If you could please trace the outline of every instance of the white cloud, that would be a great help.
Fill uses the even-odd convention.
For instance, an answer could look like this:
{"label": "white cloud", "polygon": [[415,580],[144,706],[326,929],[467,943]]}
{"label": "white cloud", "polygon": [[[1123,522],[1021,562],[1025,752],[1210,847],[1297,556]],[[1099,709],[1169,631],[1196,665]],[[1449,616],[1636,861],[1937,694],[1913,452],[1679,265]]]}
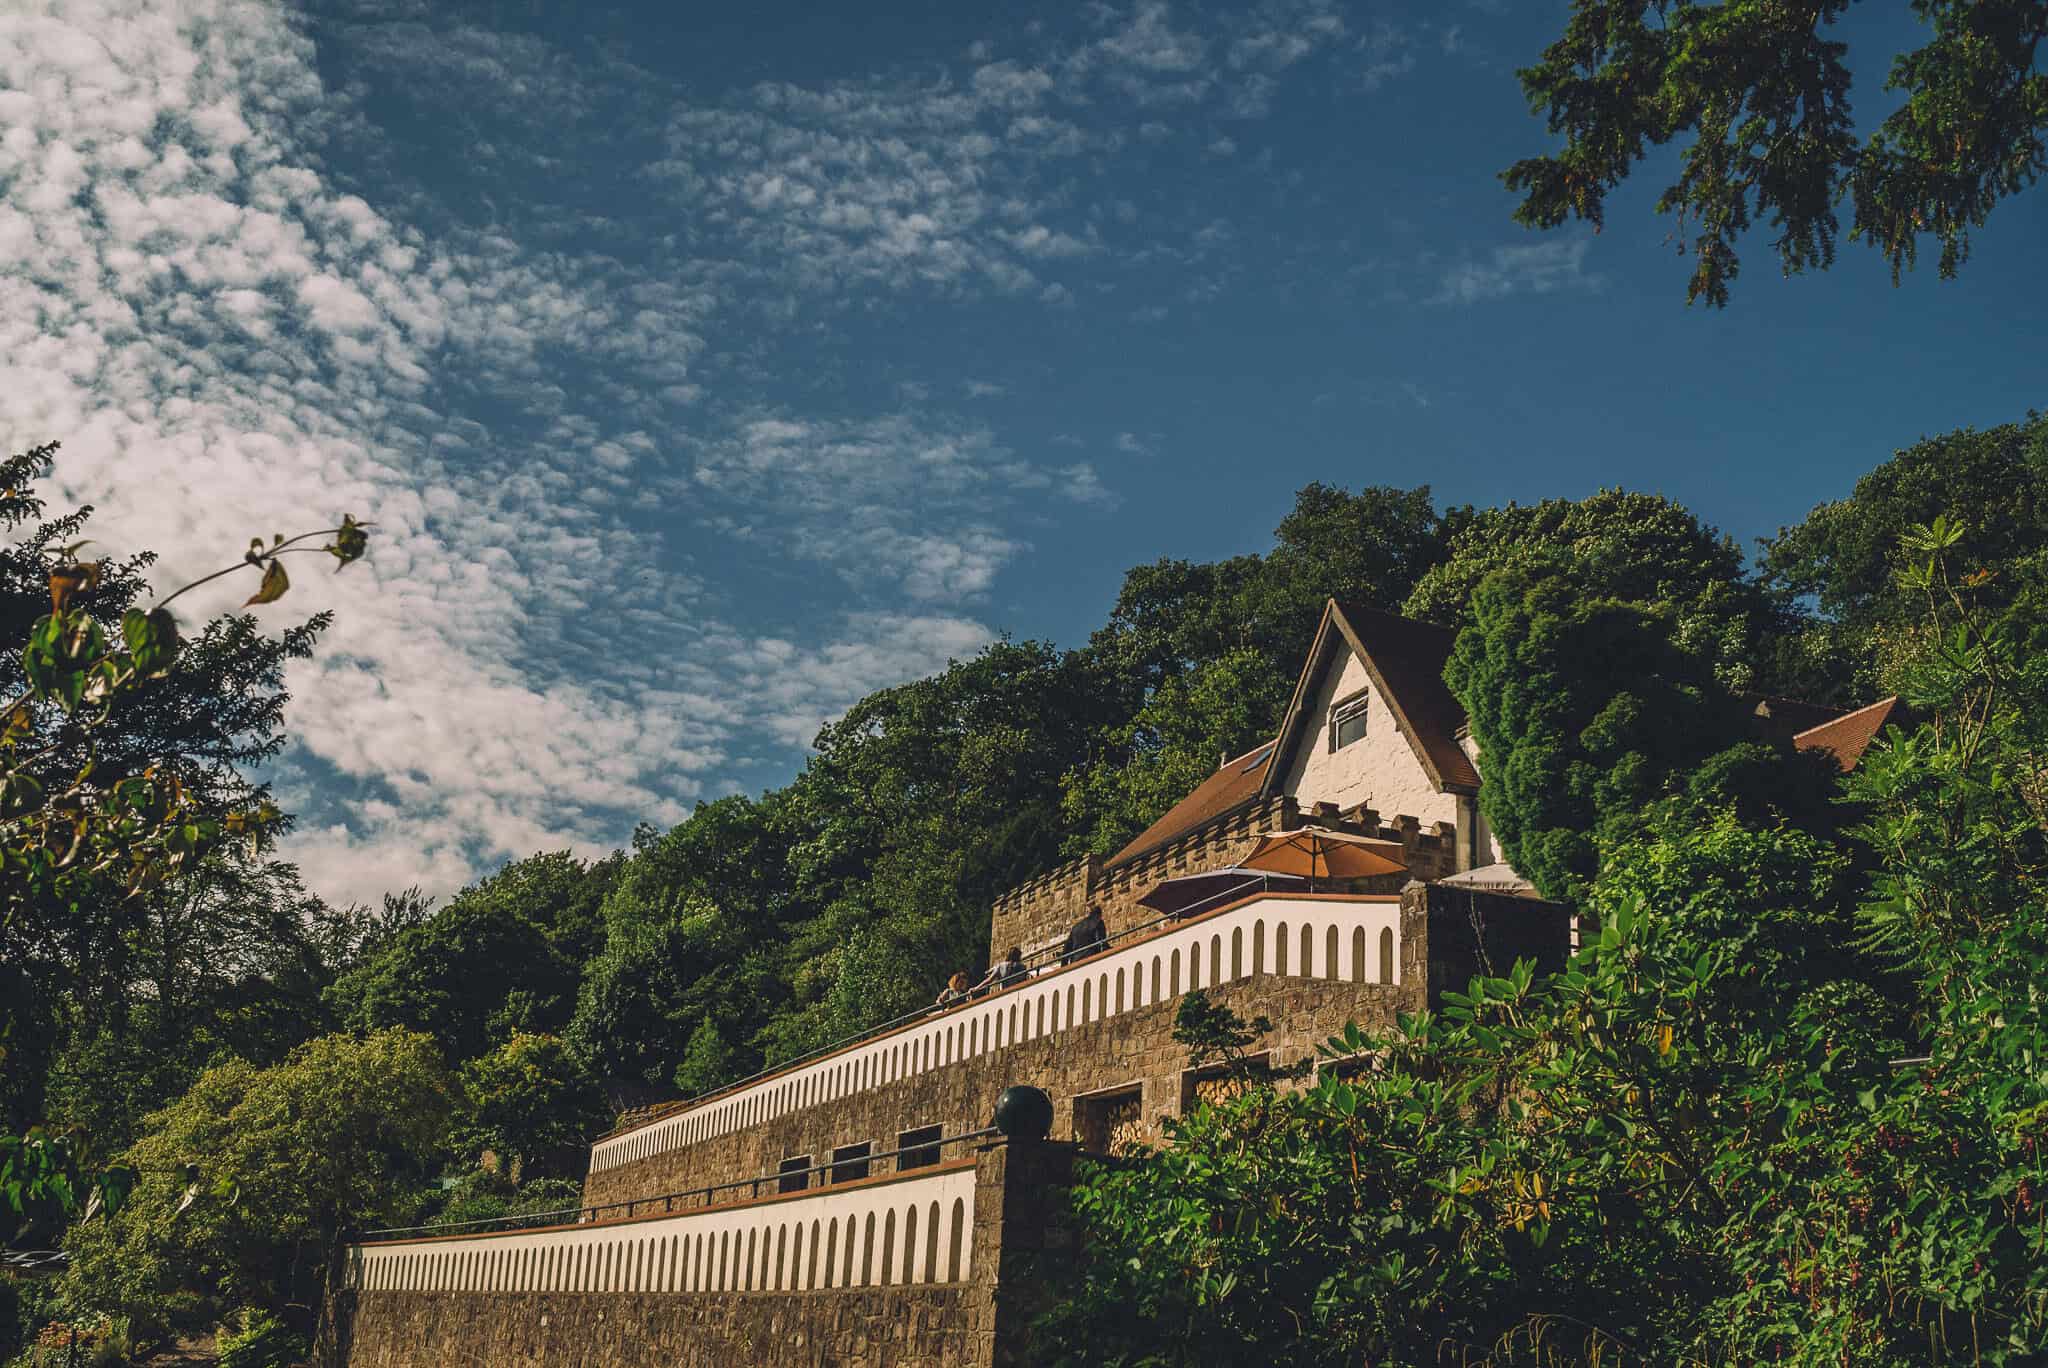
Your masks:
{"label": "white cloud", "polygon": [[1602,277],[1585,269],[1585,260],[1591,239],[1581,236],[1573,238],[1557,237],[1525,245],[1495,247],[1482,259],[1462,261],[1443,270],[1433,302],[1469,304],[1516,294],[1544,294],[1571,289],[1598,290],[1605,284]]}
{"label": "white cloud", "polygon": [[[0,439],[12,451],[51,436],[65,441],[56,494],[99,506],[94,532],[109,546],[159,548],[163,584],[230,560],[248,535],[308,527],[345,509],[378,523],[369,560],[337,577],[300,563],[297,588],[270,620],[332,606],[339,618],[317,658],[290,670],[292,749],[279,767],[282,795],[308,817],[288,847],[323,894],[366,899],[415,881],[442,893],[494,861],[544,848],[600,849],[640,820],[675,821],[755,732],[794,744],[866,690],[923,672],[988,640],[985,626],[946,612],[843,615],[796,653],[794,675],[768,675],[755,630],[726,625],[643,519],[645,491],[668,470],[707,335],[731,293],[705,272],[637,273],[610,256],[530,248],[497,230],[415,226],[405,203],[339,190],[304,137],[336,129],[336,94],[323,87],[308,34],[277,8],[228,0],[68,3],[0,19]],[[1092,498],[1069,471],[1034,470],[982,433],[906,445],[915,479],[951,511],[935,528],[882,518],[848,534],[892,566],[906,600],[935,602],[982,592],[1020,547],[988,517],[1011,492]],[[839,209],[878,211],[862,250],[934,263],[947,258],[948,226],[920,207],[910,181]],[[542,55],[471,41],[447,68],[484,87],[519,76]],[[800,434],[767,417],[732,442],[737,481]],[[764,170],[732,193],[807,212],[803,182]],[[194,617],[233,606],[250,587],[232,582],[183,601]],[[558,378],[565,357],[597,370],[597,391],[572,391]],[[959,169],[988,154],[963,134],[950,153]],[[818,481],[791,466],[773,478],[817,493]],[[838,522],[822,504],[792,537]]]}

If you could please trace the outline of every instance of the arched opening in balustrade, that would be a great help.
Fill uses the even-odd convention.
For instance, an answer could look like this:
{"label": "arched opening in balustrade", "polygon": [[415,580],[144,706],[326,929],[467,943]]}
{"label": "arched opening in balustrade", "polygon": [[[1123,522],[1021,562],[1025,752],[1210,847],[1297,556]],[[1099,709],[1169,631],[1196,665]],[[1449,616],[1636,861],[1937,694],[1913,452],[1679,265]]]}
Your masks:
{"label": "arched opening in balustrade", "polygon": [[1267,939],[1267,927],[1263,919],[1255,919],[1252,930],[1252,963],[1251,972],[1255,975],[1264,973],[1266,966],[1265,948]]}
{"label": "arched opening in balustrade", "polygon": [[1171,950],[1168,959],[1168,996],[1178,997],[1180,993],[1181,958],[1178,948]]}
{"label": "arched opening in balustrade", "polygon": [[1075,1014],[1076,1004],[1076,988],[1074,984],[1069,984],[1066,991],[1065,1012],[1065,1025],[1070,1031],[1078,1022]]}
{"label": "arched opening in balustrade", "polygon": [[1303,977],[1314,977],[1313,963],[1314,941],[1313,926],[1304,923],[1300,931],[1301,941],[1298,974]]}
{"label": "arched opening in balustrade", "polygon": [[1155,1003],[1160,1000],[1162,980],[1162,962],[1161,957],[1155,954],[1151,962],[1151,971],[1150,992],[1147,1000]]}
{"label": "arched opening in balustrade", "polygon": [[935,1281],[938,1264],[941,1213],[939,1203],[935,1200],[930,1203],[927,1213],[927,1235],[925,1253],[925,1274],[924,1281],[928,1283]]}
{"label": "arched opening in balustrade", "polygon": [[1125,971],[1120,967],[1116,972],[1114,983],[1114,1013],[1121,1014],[1124,1010]]}
{"label": "arched opening in balustrade", "polygon": [[906,1209],[904,1225],[903,1274],[902,1281],[907,1284],[917,1281],[916,1255],[919,1247],[918,1238],[919,1210],[914,1202]]}
{"label": "arched opening in balustrade", "polygon": [[1391,984],[1395,982],[1394,935],[1392,928],[1382,928],[1379,938],[1379,983],[1384,984]]}
{"label": "arched opening in balustrade", "polygon": [[835,1286],[838,1245],[839,1223],[835,1216],[827,1219],[826,1247],[824,1269],[825,1278],[824,1286],[828,1288]]}
{"label": "arched opening in balustrade", "polygon": [[846,1221],[846,1235],[843,1253],[843,1267],[841,1273],[841,1287],[853,1287],[856,1264],[856,1243],[859,1230],[859,1214],[849,1214]]}
{"label": "arched opening in balustrade", "polygon": [[1277,924],[1275,939],[1275,974],[1285,977],[1289,972],[1289,928],[1287,923],[1283,921]]}
{"label": "arched opening in balustrade", "polygon": [[948,1260],[948,1282],[957,1282],[961,1280],[964,1243],[965,1215],[964,1199],[956,1198],[952,1210]]}
{"label": "arched opening in balustrade", "polygon": [[1036,1001],[1036,1028],[1033,1033],[1034,1037],[1045,1036],[1047,1029],[1047,1011],[1048,995],[1041,994]]}
{"label": "arched opening in balustrade", "polygon": [[[1224,981],[1223,956],[1223,942],[1220,933],[1211,936],[1209,960],[1209,974],[1211,986]],[[1233,964],[1233,975],[1236,970]]]}
{"label": "arched opening in balustrade", "polygon": [[1080,1021],[1085,1023],[1096,1018],[1092,1006],[1094,982],[1084,980],[1081,986],[1081,1010]]}
{"label": "arched opening in balustrade", "polygon": [[805,1271],[804,1288],[808,1290],[815,1289],[820,1285],[819,1260],[821,1233],[821,1223],[813,1218],[810,1229]]}
{"label": "arched opening in balustrade", "polygon": [[1109,1012],[1109,976],[1106,970],[1099,975],[1096,998],[1098,1018],[1106,1017]]}
{"label": "arched opening in balustrade", "polygon": [[779,1223],[776,1229],[773,1274],[773,1279],[770,1285],[773,1290],[784,1290],[787,1255],[788,1227]]}
{"label": "arched opening in balustrade", "polygon": [[1333,980],[1340,979],[1339,934],[1337,926],[1333,923],[1327,929],[1325,951],[1323,960],[1322,977]]}
{"label": "arched opening in balustrade", "polygon": [[894,1208],[885,1213],[882,1231],[882,1261],[880,1279],[880,1285],[891,1285],[894,1280],[896,1234],[897,1224]]}
{"label": "arched opening in balustrade", "polygon": [[859,1285],[867,1286],[873,1284],[876,1225],[874,1213],[869,1212],[863,1222],[863,1236],[860,1279]]}

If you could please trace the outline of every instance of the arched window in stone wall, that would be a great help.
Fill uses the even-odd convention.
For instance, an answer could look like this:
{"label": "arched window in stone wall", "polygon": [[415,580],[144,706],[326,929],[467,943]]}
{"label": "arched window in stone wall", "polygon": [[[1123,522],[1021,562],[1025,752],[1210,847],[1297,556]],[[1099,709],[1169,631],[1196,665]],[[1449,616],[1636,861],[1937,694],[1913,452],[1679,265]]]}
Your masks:
{"label": "arched window in stone wall", "polygon": [[1395,980],[1394,947],[1394,931],[1390,928],[1382,928],[1379,938],[1379,982],[1383,984],[1392,984]]}

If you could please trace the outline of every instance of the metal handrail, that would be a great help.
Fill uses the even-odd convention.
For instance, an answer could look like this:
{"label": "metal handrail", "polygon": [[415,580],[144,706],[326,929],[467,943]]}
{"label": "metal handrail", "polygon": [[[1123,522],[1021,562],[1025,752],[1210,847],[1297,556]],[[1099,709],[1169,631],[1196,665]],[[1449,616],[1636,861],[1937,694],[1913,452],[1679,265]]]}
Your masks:
{"label": "metal handrail", "polygon": [[1105,938],[1070,958],[1063,947],[1051,948],[1026,958],[1024,978],[969,993],[957,1001],[941,1006],[919,1008],[759,1070],[743,1078],[693,1096],[663,1115],[615,1129],[597,1137],[593,1143],[600,1143],[692,1109],[705,1102],[885,1034],[909,1024],[965,1008],[978,1000],[1021,986],[1050,967],[1061,967],[1100,954],[1143,933],[1168,923],[1187,920],[1202,913],[1197,910],[1226,898],[1241,897],[1253,884],[1270,888],[1270,879],[1261,875],[1179,909]]}
{"label": "metal handrail", "polygon": [[845,1160],[821,1163],[760,1176],[625,1201],[453,1223],[377,1229],[362,1232],[347,1243],[385,1243],[404,1237],[493,1233],[470,1227],[501,1227],[504,1233],[538,1228],[552,1218],[575,1218],[550,1221],[555,1226],[595,1223],[603,1212],[625,1211],[613,1220],[630,1220],[638,1208],[659,1205],[664,1214],[675,1211],[679,1199],[702,1198],[696,1209],[715,1205],[710,1199],[717,1193],[742,1188],[751,1188],[750,1197],[759,1199],[761,1184],[775,1184],[778,1193],[783,1183],[802,1177],[808,1191],[811,1175],[939,1149],[945,1146],[986,1139],[1001,1133],[996,1127],[986,1127]]}

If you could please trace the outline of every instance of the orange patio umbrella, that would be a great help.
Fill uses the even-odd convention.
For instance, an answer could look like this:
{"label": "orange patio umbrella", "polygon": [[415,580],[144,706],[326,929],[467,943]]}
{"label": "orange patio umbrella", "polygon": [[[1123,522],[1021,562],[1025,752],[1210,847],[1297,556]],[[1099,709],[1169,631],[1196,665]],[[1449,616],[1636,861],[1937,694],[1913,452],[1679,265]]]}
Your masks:
{"label": "orange patio umbrella", "polygon": [[1310,879],[1311,891],[1315,879],[1351,879],[1404,872],[1407,868],[1401,844],[1346,833],[1307,828],[1295,831],[1266,833],[1251,852],[1239,861],[1241,867],[1302,876]]}

